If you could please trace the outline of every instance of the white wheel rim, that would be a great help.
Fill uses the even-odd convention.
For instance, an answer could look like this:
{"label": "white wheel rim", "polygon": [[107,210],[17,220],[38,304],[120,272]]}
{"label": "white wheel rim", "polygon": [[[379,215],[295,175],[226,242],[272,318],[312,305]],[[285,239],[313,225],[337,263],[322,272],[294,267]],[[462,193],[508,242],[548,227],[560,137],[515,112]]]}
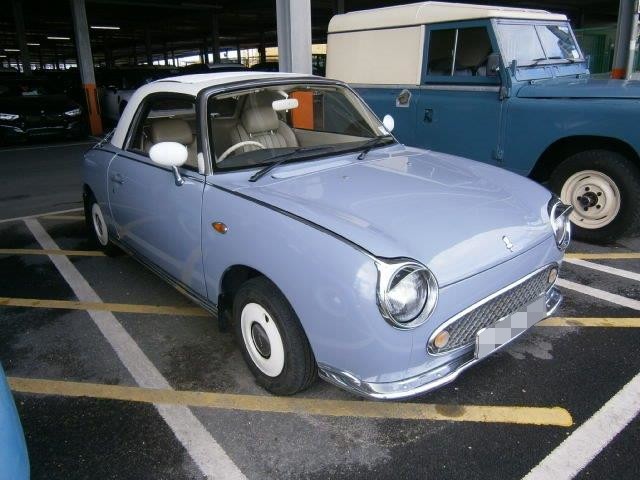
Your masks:
{"label": "white wheel rim", "polygon": [[108,243],[108,232],[104,218],[99,205],[95,202],[92,206],[92,221],[95,233],[97,238],[99,242],[104,248]]}
{"label": "white wheel rim", "polygon": [[[244,344],[254,364],[266,375],[270,377],[276,377],[283,371],[285,354],[282,339],[278,328],[269,313],[260,305],[256,303],[249,303],[242,308],[241,317],[241,328]],[[256,333],[261,331],[265,333],[268,340],[269,348],[269,353],[268,358],[261,352],[256,340],[261,339],[256,337]]]}
{"label": "white wheel rim", "polygon": [[619,212],[621,203],[620,192],[614,181],[607,175],[601,172],[593,170],[584,170],[574,174],[565,181],[561,191],[561,200],[566,204],[571,204],[575,208],[570,215],[570,220],[579,227],[587,229],[596,229],[604,227],[613,221]]}

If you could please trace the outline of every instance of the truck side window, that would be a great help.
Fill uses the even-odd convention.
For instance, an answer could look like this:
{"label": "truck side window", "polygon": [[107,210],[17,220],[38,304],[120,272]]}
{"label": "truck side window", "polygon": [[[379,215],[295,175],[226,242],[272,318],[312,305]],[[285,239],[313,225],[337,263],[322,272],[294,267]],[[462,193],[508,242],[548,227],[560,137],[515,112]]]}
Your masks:
{"label": "truck side window", "polygon": [[427,75],[458,77],[472,76],[487,77],[486,66],[487,59],[493,50],[486,27],[471,27],[469,28],[434,30],[430,33],[428,57],[428,66]]}

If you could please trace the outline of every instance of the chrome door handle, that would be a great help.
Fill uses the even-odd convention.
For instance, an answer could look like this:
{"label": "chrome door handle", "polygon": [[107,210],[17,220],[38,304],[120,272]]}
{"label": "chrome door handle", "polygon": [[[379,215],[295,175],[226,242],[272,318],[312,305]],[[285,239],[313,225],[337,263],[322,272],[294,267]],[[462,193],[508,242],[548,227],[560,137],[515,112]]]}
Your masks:
{"label": "chrome door handle", "polygon": [[124,178],[121,174],[117,173],[114,174],[110,176],[110,180],[114,182],[119,184],[123,184],[124,182]]}

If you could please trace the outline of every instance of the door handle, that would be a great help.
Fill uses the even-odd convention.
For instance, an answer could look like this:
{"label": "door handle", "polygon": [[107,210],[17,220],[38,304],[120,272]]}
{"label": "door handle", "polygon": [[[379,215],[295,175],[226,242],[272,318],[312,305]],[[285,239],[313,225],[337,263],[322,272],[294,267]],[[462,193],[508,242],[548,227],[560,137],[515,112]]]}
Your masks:
{"label": "door handle", "polygon": [[428,108],[424,110],[424,113],[423,122],[432,123],[433,121],[433,109],[429,108]]}
{"label": "door handle", "polygon": [[124,178],[121,174],[117,173],[110,175],[110,180],[114,182],[119,184],[123,184],[124,182]]}

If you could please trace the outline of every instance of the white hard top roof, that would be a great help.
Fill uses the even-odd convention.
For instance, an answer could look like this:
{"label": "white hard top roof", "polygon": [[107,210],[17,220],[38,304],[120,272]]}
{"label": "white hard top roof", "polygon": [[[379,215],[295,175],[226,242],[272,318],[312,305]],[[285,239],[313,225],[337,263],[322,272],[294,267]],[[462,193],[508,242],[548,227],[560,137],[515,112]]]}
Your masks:
{"label": "white hard top roof", "polygon": [[556,14],[544,10],[455,3],[429,1],[406,5],[387,7],[369,10],[358,11],[334,16],[329,23],[328,33],[333,33],[349,31],[428,24],[442,22],[489,18],[525,19],[538,20],[566,21],[567,17],[562,14]]}

